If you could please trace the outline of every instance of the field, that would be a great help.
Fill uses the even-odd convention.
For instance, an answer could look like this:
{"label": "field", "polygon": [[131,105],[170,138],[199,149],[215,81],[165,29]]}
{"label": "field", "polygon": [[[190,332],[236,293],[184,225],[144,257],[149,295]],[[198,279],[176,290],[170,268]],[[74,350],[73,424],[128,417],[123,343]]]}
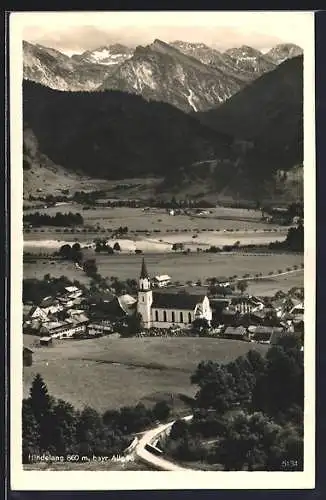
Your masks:
{"label": "field", "polygon": [[[246,274],[254,275],[261,272],[264,276],[271,272],[277,273],[280,269],[284,272],[286,268],[296,265],[300,266],[303,261],[303,256],[294,254],[274,254],[260,255],[191,253],[187,255],[167,253],[159,254],[146,254],[146,262],[150,275],[166,274],[170,275],[173,281],[178,281],[182,283],[201,280],[203,283],[207,277],[228,277],[236,275],[240,278]],[[142,256],[125,254],[115,255],[93,254],[96,259],[99,273],[105,277],[115,276],[123,280],[130,278],[138,279]],[[38,260],[34,263],[24,263],[24,278],[41,278],[48,273],[57,277],[64,275],[73,280],[77,279],[85,283],[89,281],[83,272],[76,269],[72,263],[60,262],[56,261],[53,265],[49,260]],[[280,289],[287,290],[295,286],[303,286],[303,270],[298,270],[297,272],[263,280],[249,282],[249,292],[258,294],[269,295]]]}
{"label": "field", "polygon": [[[163,398],[168,394],[194,396],[196,388],[190,385],[190,377],[200,361],[210,359],[224,363],[244,354],[252,348],[252,344],[233,340],[200,338],[139,338],[123,339],[104,337],[97,339],[59,342],[52,347],[34,347],[33,366],[24,368],[24,396],[27,396],[32,380],[37,373],[41,374],[53,396],[69,401],[78,409],[88,405],[100,411],[136,404],[140,401],[148,405]],[[256,344],[255,349],[266,353],[266,346]],[[24,335],[24,339],[31,345],[32,337]]]}
{"label": "field", "polygon": [[[240,209],[221,207],[210,209],[211,213],[204,215],[178,215],[172,216],[162,209],[152,209],[145,211],[140,208],[116,207],[118,208],[102,207],[94,208],[87,210],[83,210],[83,206],[76,203],[71,203],[42,209],[37,209],[38,212],[50,215],[54,215],[59,211],[63,213],[71,212],[75,213],[79,212],[83,217],[85,226],[91,226],[95,227],[99,224],[102,228],[110,228],[115,229],[121,226],[128,226],[130,231],[141,230],[150,231],[158,228],[164,234],[167,230],[178,229],[186,229],[190,230],[199,229],[222,229],[246,230],[255,229],[259,230],[280,228],[280,226],[261,221],[261,212],[254,210]],[[36,209],[24,210],[24,214],[33,213]]]}

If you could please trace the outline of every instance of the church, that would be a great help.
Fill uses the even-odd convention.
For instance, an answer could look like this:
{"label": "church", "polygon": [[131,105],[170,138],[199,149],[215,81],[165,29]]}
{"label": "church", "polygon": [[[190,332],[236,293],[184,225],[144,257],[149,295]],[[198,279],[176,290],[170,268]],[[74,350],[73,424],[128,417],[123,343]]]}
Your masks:
{"label": "church", "polygon": [[210,325],[212,318],[212,312],[207,294],[189,293],[184,290],[178,291],[173,291],[170,289],[153,290],[145,262],[144,257],[142,263],[139,284],[137,308],[137,312],[140,313],[145,328],[169,328],[173,326],[185,327],[193,322],[196,318],[205,318]]}

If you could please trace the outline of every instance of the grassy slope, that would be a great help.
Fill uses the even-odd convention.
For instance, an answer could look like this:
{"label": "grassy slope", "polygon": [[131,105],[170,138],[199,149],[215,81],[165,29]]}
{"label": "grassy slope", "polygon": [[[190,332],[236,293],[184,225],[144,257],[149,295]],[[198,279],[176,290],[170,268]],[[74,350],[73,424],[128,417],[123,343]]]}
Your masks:
{"label": "grassy slope", "polygon": [[[27,394],[35,373],[41,373],[52,395],[69,401],[79,408],[88,405],[102,411],[112,408],[135,404],[141,400],[149,403],[159,399],[161,394],[164,400],[169,393],[193,396],[196,388],[190,385],[190,377],[200,360],[211,359],[225,363],[248,351],[252,346],[244,342],[210,339],[190,338],[112,339],[105,337],[93,340],[61,342],[51,348],[35,348],[33,366],[24,368],[24,394]],[[160,367],[150,368],[150,363],[157,363]],[[267,346],[256,346],[264,353]]]}

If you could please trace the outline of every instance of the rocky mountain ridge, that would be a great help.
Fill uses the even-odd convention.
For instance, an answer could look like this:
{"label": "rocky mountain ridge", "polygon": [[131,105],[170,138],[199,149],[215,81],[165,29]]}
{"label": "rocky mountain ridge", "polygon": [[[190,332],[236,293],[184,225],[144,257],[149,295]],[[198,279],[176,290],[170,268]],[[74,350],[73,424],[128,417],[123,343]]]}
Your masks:
{"label": "rocky mountain ridge", "polygon": [[24,78],[60,91],[88,91],[114,89],[141,95],[146,99],[167,102],[186,112],[204,111],[221,104],[264,73],[275,69],[278,58],[291,57],[297,49],[292,44],[276,47],[269,57],[250,47],[242,47],[238,49],[231,49],[222,53],[202,43],[194,43],[179,41],[168,43],[157,39],[145,47],[139,46],[134,49],[120,44],[105,46],[70,57],[56,50],[27,42],[23,42],[24,66]]}

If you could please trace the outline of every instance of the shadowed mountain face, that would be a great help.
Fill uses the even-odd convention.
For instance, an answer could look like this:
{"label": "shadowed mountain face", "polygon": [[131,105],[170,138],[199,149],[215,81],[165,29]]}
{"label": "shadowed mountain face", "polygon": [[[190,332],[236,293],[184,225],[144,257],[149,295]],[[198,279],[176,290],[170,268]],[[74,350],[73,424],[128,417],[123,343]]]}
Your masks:
{"label": "shadowed mountain face", "polygon": [[196,161],[228,156],[230,139],[203,126],[196,119],[165,103],[148,102],[141,97],[116,91],[90,92],[61,92],[50,89],[25,80],[23,90],[23,114],[25,126],[34,132],[40,151],[55,163],[72,171],[84,172],[89,175],[111,179],[152,175],[168,175],[176,169],[186,167]]}
{"label": "shadowed mountain face", "polygon": [[303,59],[301,55],[288,60],[278,66],[276,70],[265,74],[234,96],[221,106],[205,113],[195,114],[202,122],[218,131],[251,141],[254,145],[255,157],[261,158],[261,164],[260,169],[263,175],[268,166],[274,165],[273,169],[288,169],[303,162]]}

